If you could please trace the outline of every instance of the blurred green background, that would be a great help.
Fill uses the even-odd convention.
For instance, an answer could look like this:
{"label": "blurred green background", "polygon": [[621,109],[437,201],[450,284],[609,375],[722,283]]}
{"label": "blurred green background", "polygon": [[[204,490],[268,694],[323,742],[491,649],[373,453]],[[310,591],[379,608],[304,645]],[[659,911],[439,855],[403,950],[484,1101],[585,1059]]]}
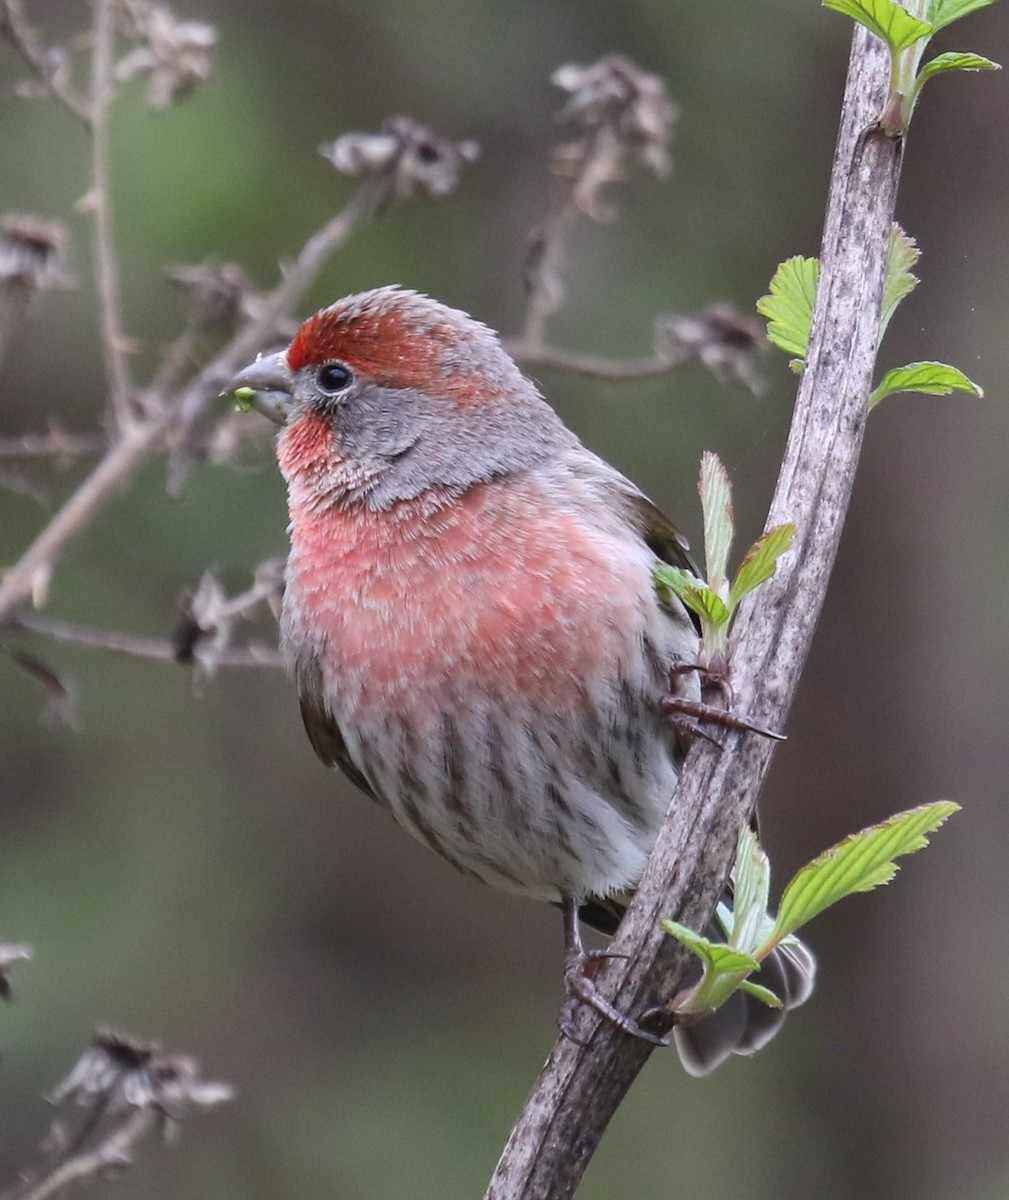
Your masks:
{"label": "blurred green background", "polygon": [[[188,1126],[178,1147],[149,1150],[114,1190],[124,1199],[198,1196],[458,1200],[478,1196],[553,1036],[560,989],[560,920],[550,909],[483,890],[441,865],[316,761],[301,731],[293,689],[279,672],[222,674],[195,692],[187,670],[23,640],[73,682],[81,715],[77,733],[42,726],[40,689],[0,655],[0,937],[33,944],[37,960],[17,973],[17,1002],[0,1010],[0,1182],[29,1159],[49,1117],[38,1097],[63,1074],[99,1022],[198,1053],[209,1076],[236,1083],[237,1102]],[[921,286],[894,319],[881,364],[933,357],[955,363],[987,388],[986,400],[895,397],[874,414],[834,584],[762,809],[777,881],[842,835],[907,806],[949,797],[965,808],[887,891],[847,902],[810,928],[821,963],[819,992],[768,1051],[697,1082],[682,1075],[672,1053],[656,1054],[611,1128],[579,1194],[590,1200],[747,1197],[995,1200],[1009,1195],[1009,902],[1004,877],[1007,842],[1007,461],[1009,133],[1004,76],[956,76],[929,84],[909,141],[898,217],[922,245]],[[681,109],[670,182],[637,181],[620,192],[620,222],[577,229],[568,258],[569,304],[552,329],[559,345],[630,357],[647,353],[651,316],[726,299],[749,311],[782,257],[816,253],[851,26],[812,0],[439,1],[192,0],[179,15],[213,22],[221,34],[215,77],[191,99],[166,113],[144,108],[142,83],[128,84],[116,112],[114,196],[129,333],[141,341],[140,377],[179,325],[178,301],[160,277],[163,265],[215,256],[240,261],[262,287],[351,191],[315,150],[322,141],[404,111],[483,148],[455,196],[418,202],[367,228],[328,266],[302,312],[354,290],[392,281],[423,289],[511,333],[521,321],[524,237],[544,212],[559,95],[548,82],[552,69],[618,49],[664,77]],[[254,469],[196,468],[179,502],[165,498],[163,465],[151,465],[71,550],[52,584],[51,615],[163,637],[174,626],[177,596],[212,565],[238,590],[256,563],[285,549],[284,495],[265,441]],[[786,432],[795,383],[779,354],[762,365],[769,387],[759,400],[691,368],[667,380],[607,386],[542,372],[543,388],[583,439],[640,483],[700,543],[695,476],[701,450],[716,449],[733,475],[741,537],[760,528]],[[0,430],[93,429],[104,399],[86,217],[73,210],[88,183],[83,132],[54,106],[12,98],[21,65],[0,53],[0,208],[67,221],[79,291],[45,295],[0,372]],[[0,562],[12,562],[81,473],[17,466],[48,499],[0,491]],[[1009,7],[1001,3],[947,32],[936,44],[1009,61]],[[28,6],[53,39],[70,37],[87,10],[50,0]]]}

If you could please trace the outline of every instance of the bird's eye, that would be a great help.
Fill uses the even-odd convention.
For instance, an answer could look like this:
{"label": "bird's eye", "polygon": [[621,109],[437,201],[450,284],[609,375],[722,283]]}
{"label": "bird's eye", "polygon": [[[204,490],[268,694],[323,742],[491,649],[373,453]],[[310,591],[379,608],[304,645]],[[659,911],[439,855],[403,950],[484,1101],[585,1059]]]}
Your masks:
{"label": "bird's eye", "polygon": [[321,366],[318,370],[316,376],[317,383],[321,390],[331,394],[344,390],[351,382],[353,378],[351,371],[343,364],[339,362],[330,362]]}

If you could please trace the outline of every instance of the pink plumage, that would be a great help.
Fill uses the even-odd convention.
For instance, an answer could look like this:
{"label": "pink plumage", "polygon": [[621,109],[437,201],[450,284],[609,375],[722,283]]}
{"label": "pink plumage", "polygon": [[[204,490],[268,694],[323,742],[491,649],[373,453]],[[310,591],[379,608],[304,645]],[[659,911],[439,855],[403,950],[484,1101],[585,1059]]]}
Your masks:
{"label": "pink plumage", "polygon": [[[652,579],[658,560],[689,564],[683,538],[635,486],[583,446],[518,370],[491,331],[466,315],[406,290],[384,288],[340,301],[306,321],[286,352],[252,365],[232,383],[262,392],[261,408],[284,423],[277,454],[289,491],[291,545],[282,622],[282,643],[299,688],[308,736],[324,761],[339,766],[409,832],[463,872],[493,886],[566,906],[570,983],[576,995],[635,1033],[641,1030],[594,994],[574,912],[611,929],[643,867],[673,793],[684,744],[660,709],[672,666],[696,660],[698,641],[692,620],[678,602],[660,603]],[[733,1050],[749,1052],[774,1032],[761,1012],[728,1022],[724,1011],[677,1040],[690,1070],[708,1070]],[[794,948],[781,957],[782,991],[793,1006],[808,996],[813,960]]]}

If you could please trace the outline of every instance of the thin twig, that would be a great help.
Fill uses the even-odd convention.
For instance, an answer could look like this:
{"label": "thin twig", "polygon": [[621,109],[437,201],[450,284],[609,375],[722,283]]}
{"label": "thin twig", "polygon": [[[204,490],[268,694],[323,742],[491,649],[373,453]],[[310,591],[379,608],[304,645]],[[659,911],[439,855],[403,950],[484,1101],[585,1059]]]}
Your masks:
{"label": "thin twig", "polygon": [[[861,443],[877,343],[885,261],[899,175],[900,144],[865,134],[883,108],[889,65],[881,43],[859,27],[854,39],[830,190],[812,335],[786,452],[767,524],[794,521],[799,531],[793,552],[782,560],[777,574],[744,606],[732,663],[732,681],[740,707],[769,728],[782,729],[823,601],[849,499]],[[694,930],[705,928],[728,873],[739,829],[752,811],[775,746],[768,740],[729,732],[722,752],[705,743],[694,744],[682,771],[675,798],[633,902],[611,946],[614,955],[596,978],[599,989],[623,1011],[635,1014],[666,1003],[679,987],[688,954],[659,931],[660,917],[673,917]],[[584,1045],[558,1041],[511,1134],[486,1195],[487,1200],[566,1200],[572,1195],[609,1122],[653,1048],[585,1014]]]}
{"label": "thin twig", "polygon": [[674,372],[697,356],[689,352],[631,360],[617,360],[576,353],[523,339],[505,339],[504,347],[513,358],[527,368],[545,367],[558,369],[588,377],[612,381],[627,381],[658,377]]}
{"label": "thin twig", "polygon": [[6,571],[0,584],[0,624],[15,607],[32,596],[37,606],[44,601],[55,565],[68,544],[82,532],[102,506],[124,482],[158,443],[163,433],[163,423],[152,421],[126,428],[120,437],[108,450],[94,469],[66,501],[13,566]]}
{"label": "thin twig", "polygon": [[188,322],[164,351],[160,364],[150,383],[144,390],[144,399],[155,408],[164,397],[173,393],[183,380],[187,371],[194,369],[197,361],[197,353],[205,337],[204,331],[193,322]]}
{"label": "thin twig", "polygon": [[365,218],[371,215],[371,187],[366,184],[355,193],[341,211],[309,238],[294,263],[282,264],[282,279],[271,294],[261,301],[254,317],[235,336],[229,344],[183,393],[177,404],[175,419],[182,431],[188,430],[204,411],[206,404],[251,355],[262,348],[263,340],[272,334],[280,320],[291,312],[299,299],[311,285],[327,259],[342,246]]}
{"label": "thin twig", "polygon": [[566,237],[579,213],[569,194],[534,233],[526,266],[527,306],[524,327],[524,341],[531,354],[544,351],[547,321],[563,304],[564,286],[560,276],[560,262]]}
{"label": "thin twig", "polygon": [[70,459],[88,457],[106,450],[109,445],[109,438],[104,434],[71,434],[57,431],[43,434],[26,434],[4,437],[0,437],[0,459],[43,458]]}
{"label": "thin twig", "polygon": [[291,310],[314,279],[329,255],[338,248],[370,212],[370,190],[366,184],[355,194],[341,212],[309,238],[295,262],[289,267],[273,292],[262,301],[255,315],[237,332],[225,348],[191,380],[171,406],[125,427],[118,441],[110,447],[93,470],[0,581],[0,625],[18,605],[33,597],[38,604],[44,597],[54,568],[68,544],[83,532],[114,492],[123,486],[144,459],[164,446],[170,434],[174,436],[181,421],[187,425],[199,419],[209,402],[233,374],[272,336],[279,320]]}
{"label": "thin twig", "polygon": [[110,111],[114,95],[112,79],[115,43],[114,0],[95,0],[95,14],[92,32],[91,129],[92,136],[91,177],[89,204],[94,216],[94,252],[102,349],[110,395],[110,405],[115,423],[121,431],[135,420],[132,404],[133,387],[127,359],[128,343],[123,331],[118,278],[118,265],[113,229],[111,194],[110,149]]}
{"label": "thin twig", "polygon": [[263,348],[264,341],[273,334],[280,320],[291,312],[299,299],[311,285],[325,262],[373,212],[373,188],[366,182],[351,198],[342,210],[308,239],[295,262],[282,267],[283,277],[273,292],[259,303],[255,316],[235,336],[226,348],[201,371],[195,382],[184,390],[173,409],[170,432],[174,460],[168,490],[175,493],[181,485],[193,446],[192,429],[205,411],[209,399],[215,397],[231,376],[255,353]]}
{"label": "thin twig", "polygon": [[76,95],[61,72],[61,67],[65,71],[66,63],[53,58],[52,52],[44,47],[24,18],[18,0],[0,0],[0,33],[32,69],[49,94],[75,116],[89,126],[91,122],[91,111],[88,103]]}
{"label": "thin twig", "polygon": [[136,1145],[159,1127],[160,1115],[155,1108],[142,1108],[133,1112],[96,1147],[82,1152],[61,1161],[42,1176],[25,1184],[17,1185],[0,1195],[0,1200],[47,1200],[73,1184],[124,1167],[132,1161],[132,1153]]}
{"label": "thin twig", "polygon": [[[166,662],[177,662],[177,649],[171,641],[81,626],[31,615],[19,615],[10,619],[6,628],[46,637],[55,642],[145,659]],[[281,669],[284,664],[280,653],[275,647],[262,644],[250,644],[246,646],[214,650],[211,657],[213,666],[229,669]],[[198,648],[194,657],[201,657]]]}

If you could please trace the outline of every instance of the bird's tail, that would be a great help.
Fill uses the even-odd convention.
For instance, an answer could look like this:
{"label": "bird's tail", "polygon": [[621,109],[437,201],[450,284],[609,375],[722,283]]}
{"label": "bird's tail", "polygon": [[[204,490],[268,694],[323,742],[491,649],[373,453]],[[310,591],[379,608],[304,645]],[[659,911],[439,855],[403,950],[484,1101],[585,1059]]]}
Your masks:
{"label": "bird's tail", "polygon": [[[722,1064],[732,1054],[753,1055],[771,1040],[781,1027],[789,1011],[803,1004],[811,995],[815,981],[816,961],[808,947],[796,938],[779,946],[762,962],[757,981],[783,1000],[781,1009],[774,1009],[739,989],[715,1012],[691,1023],[674,1026],[674,1039],[684,1069],[693,1076],[706,1075]],[[584,923],[608,935],[615,933],[629,898],[593,899],[580,906],[579,913]],[[714,940],[724,941],[725,933],[717,917],[705,933]],[[732,898],[730,890],[723,899],[731,907]]]}

